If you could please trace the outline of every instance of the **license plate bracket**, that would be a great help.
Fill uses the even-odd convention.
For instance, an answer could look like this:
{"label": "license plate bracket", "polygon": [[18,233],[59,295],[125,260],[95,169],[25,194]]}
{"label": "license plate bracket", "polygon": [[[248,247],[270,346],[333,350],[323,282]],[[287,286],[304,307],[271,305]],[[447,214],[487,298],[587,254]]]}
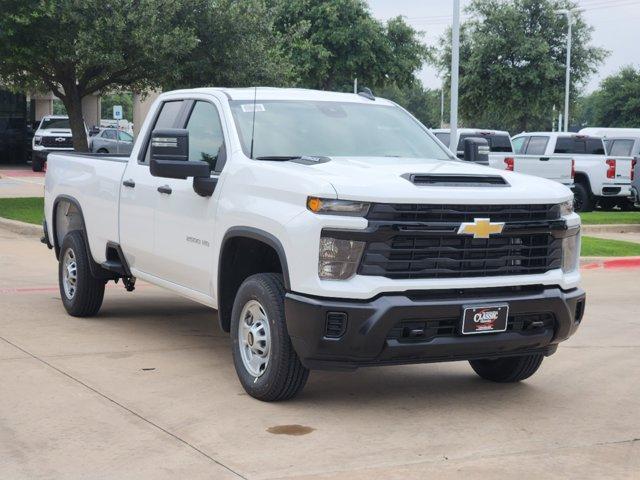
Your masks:
{"label": "license plate bracket", "polygon": [[463,335],[468,335],[494,333],[499,333],[507,330],[509,305],[505,304],[493,304],[491,305],[474,305],[464,306],[462,318],[462,326],[461,330]]}

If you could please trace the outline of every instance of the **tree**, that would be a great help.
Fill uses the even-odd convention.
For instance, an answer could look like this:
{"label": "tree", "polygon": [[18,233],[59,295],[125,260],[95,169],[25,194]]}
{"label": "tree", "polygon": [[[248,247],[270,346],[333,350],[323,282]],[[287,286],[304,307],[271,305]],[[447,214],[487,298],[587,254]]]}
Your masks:
{"label": "tree", "polygon": [[0,77],[15,90],[50,90],[63,102],[69,116],[75,148],[79,150],[87,150],[81,107],[82,98],[93,93],[114,88],[123,88],[140,91],[159,85],[163,79],[171,78],[174,74],[173,65],[194,48],[197,40],[192,18],[202,11],[205,4],[199,0],[0,0]]}
{"label": "tree", "polygon": [[591,94],[592,102],[592,116],[590,120],[590,126],[607,127],[625,127],[636,128],[640,126],[640,71],[631,66],[623,67],[617,74],[605,78],[600,84],[600,88]]}
{"label": "tree", "polygon": [[[460,113],[463,123],[469,126],[506,129],[514,133],[527,130],[549,129],[554,105],[560,107],[564,105],[564,93],[567,24],[566,17],[557,15],[556,10],[563,8],[574,9],[577,5],[571,0],[473,0],[466,10],[469,19],[461,26],[460,72]],[[592,28],[586,24],[580,11],[574,10],[571,68],[571,97],[575,103],[579,87],[584,84],[608,53],[604,50],[590,45]],[[440,41],[441,49],[438,65],[448,81],[450,77],[450,61],[451,57],[450,34],[446,34]]]}
{"label": "tree", "polygon": [[375,92],[380,96],[396,102],[416,117],[421,123],[430,128],[440,128],[440,109],[441,103],[440,94],[440,90],[425,89],[421,83],[417,81],[408,86],[401,88],[394,84],[389,84]]}
{"label": "tree", "polygon": [[168,88],[178,87],[183,88],[210,86],[245,87],[258,84],[276,86],[288,85],[292,79],[292,68],[284,52],[281,36],[273,30],[273,12],[267,8],[264,0],[216,0],[209,2],[209,7],[197,16],[195,26],[198,38],[198,45],[189,55],[177,64],[178,75],[164,86]]}
{"label": "tree", "polygon": [[420,35],[399,16],[384,24],[373,18],[364,0],[270,0],[269,4],[274,10],[274,29],[283,38],[285,51],[294,67],[293,83],[299,86],[328,90],[351,91],[355,77],[361,86],[376,88],[392,82],[404,87],[416,81],[414,75],[429,56],[429,49],[420,42]]}

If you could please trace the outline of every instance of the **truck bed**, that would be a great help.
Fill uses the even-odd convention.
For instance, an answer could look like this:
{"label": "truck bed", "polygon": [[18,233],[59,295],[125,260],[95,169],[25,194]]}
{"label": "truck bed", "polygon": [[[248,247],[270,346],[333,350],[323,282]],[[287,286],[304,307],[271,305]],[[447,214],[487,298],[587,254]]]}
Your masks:
{"label": "truck bed", "polygon": [[[67,153],[53,153],[49,155],[45,184],[45,212],[47,224],[53,225],[54,206],[49,203],[62,195],[78,204],[82,211],[86,229],[92,233],[89,237],[89,245],[94,258],[98,262],[106,261],[105,246],[108,241],[118,241],[113,232],[119,232],[118,215],[121,182],[129,157],[125,155],[115,155],[69,152]],[[57,218],[65,214],[57,211]]]}

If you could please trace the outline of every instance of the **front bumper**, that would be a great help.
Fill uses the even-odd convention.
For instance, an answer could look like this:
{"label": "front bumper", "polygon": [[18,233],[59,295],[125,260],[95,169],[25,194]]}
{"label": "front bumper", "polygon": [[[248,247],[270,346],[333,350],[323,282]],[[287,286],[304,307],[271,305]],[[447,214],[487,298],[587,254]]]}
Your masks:
{"label": "front bumper", "polygon": [[[312,297],[288,292],[285,301],[287,328],[296,352],[305,366],[314,369],[353,369],[362,366],[415,363],[491,358],[539,353],[549,355],[555,352],[558,343],[569,338],[577,329],[584,313],[585,293],[581,289],[563,290],[557,287],[536,286],[507,289],[477,289],[422,292],[382,295],[370,301],[350,301]],[[510,327],[506,332],[466,336],[460,335],[460,325],[464,306],[489,304],[508,303]],[[450,334],[403,340],[394,337],[389,333],[403,321],[453,321],[457,326]],[[343,333],[337,338],[327,338],[327,314],[337,314],[342,318],[346,317]],[[515,325],[528,325],[519,320],[544,314],[551,320],[543,326],[516,328]]]}

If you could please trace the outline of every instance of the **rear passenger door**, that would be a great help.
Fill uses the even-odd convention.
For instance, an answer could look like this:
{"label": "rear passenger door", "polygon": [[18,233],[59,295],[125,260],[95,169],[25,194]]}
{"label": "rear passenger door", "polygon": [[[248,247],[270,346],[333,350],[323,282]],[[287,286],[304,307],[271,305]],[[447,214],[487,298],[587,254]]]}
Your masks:
{"label": "rear passenger door", "polygon": [[[175,284],[206,295],[213,296],[212,286],[213,242],[215,227],[215,214],[220,188],[216,189],[211,197],[201,197],[193,190],[193,179],[158,179],[169,193],[160,194],[156,208],[155,221],[156,254],[159,260],[156,270],[156,275]],[[189,131],[189,161],[204,161],[209,163],[212,176],[219,177],[226,159],[226,149],[225,134],[220,113],[221,105],[213,98],[187,99],[180,127]]]}

